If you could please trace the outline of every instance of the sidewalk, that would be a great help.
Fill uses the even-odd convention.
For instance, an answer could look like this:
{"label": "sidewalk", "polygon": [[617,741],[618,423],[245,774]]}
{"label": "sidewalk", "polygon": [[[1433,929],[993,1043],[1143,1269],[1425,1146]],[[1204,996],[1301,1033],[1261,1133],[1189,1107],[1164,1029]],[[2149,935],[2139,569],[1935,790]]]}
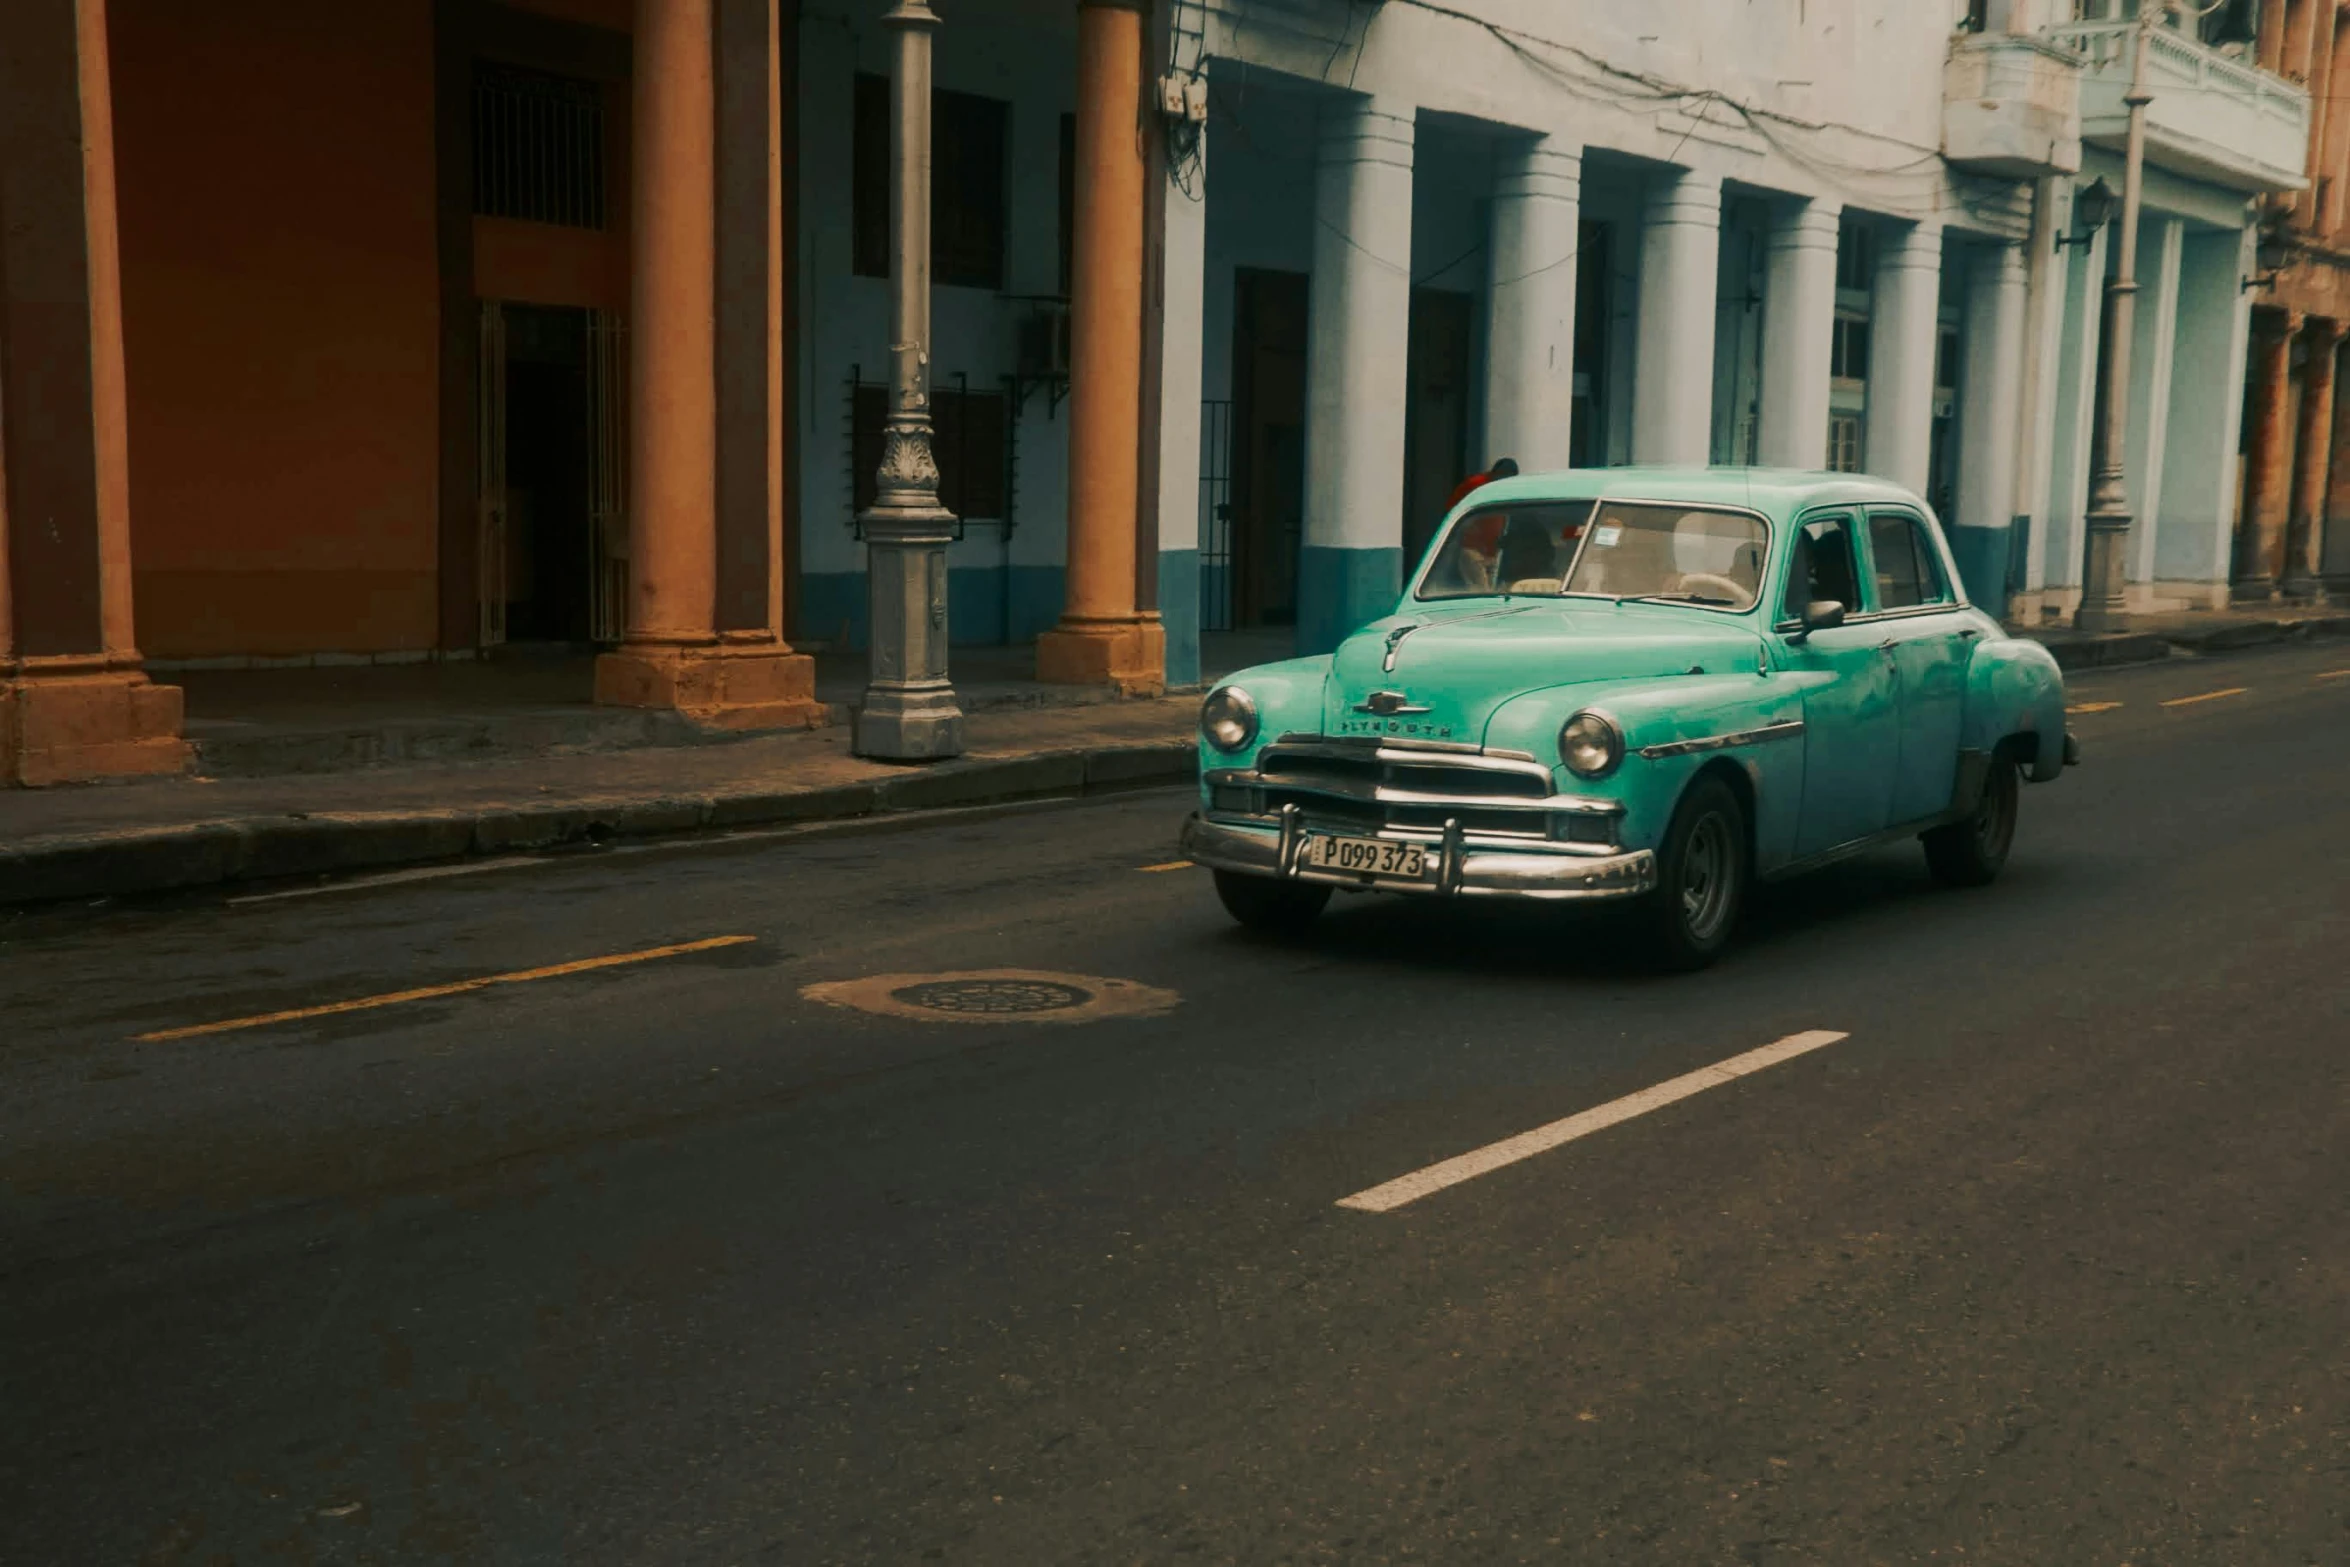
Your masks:
{"label": "sidewalk", "polygon": [[611,839],[802,823],[1182,782],[1195,775],[1196,696],[1045,709],[1010,707],[973,712],[966,719],[967,755],[950,762],[905,767],[855,759],[847,727],[771,734],[711,745],[661,746],[482,763],[423,763],[320,774],[215,779],[192,778],[37,791],[0,791],[0,905],[159,891],[353,871]]}
{"label": "sidewalk", "polygon": [[2350,610],[2340,605],[2313,606],[2282,604],[2135,616],[2129,632],[2088,637],[2065,626],[2012,626],[2014,633],[2044,643],[2067,672],[2155,661],[2178,656],[2206,656],[2261,645],[2323,637],[2350,637]]}

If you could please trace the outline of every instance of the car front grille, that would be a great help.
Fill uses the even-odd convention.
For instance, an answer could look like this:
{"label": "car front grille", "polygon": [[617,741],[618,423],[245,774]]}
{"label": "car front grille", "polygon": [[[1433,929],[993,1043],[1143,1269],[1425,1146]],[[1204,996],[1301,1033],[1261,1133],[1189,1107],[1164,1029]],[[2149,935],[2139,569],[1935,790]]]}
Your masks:
{"label": "car front grille", "polygon": [[1335,830],[1437,837],[1451,821],[1469,834],[1591,844],[1613,841],[1612,815],[1563,811],[1553,792],[1549,770],[1529,757],[1497,757],[1470,750],[1441,752],[1378,743],[1285,738],[1265,748],[1253,773],[1221,775],[1211,782],[1216,809],[1275,816],[1291,805],[1309,825]]}

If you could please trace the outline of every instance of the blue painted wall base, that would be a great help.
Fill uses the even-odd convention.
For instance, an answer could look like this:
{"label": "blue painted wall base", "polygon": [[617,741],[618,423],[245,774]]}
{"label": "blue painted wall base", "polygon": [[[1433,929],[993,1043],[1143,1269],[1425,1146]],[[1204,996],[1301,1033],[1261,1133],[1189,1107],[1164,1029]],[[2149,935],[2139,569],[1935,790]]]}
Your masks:
{"label": "blue painted wall base", "polygon": [[[1057,622],[1064,600],[1064,568],[1057,566],[1014,566],[1009,567],[1008,624],[1006,567],[952,567],[949,572],[949,646],[1002,646],[1029,642]],[[848,649],[866,647],[869,605],[866,576],[861,572],[810,573],[801,579],[800,612],[791,629],[794,637],[840,646],[845,631]]]}
{"label": "blue painted wall base", "polygon": [[1996,619],[2005,620],[2009,603],[2009,575],[2012,526],[1988,528],[1951,525],[1946,531],[1968,600]]}
{"label": "blue painted wall base", "polygon": [[1300,553],[1298,591],[1297,654],[1306,655],[1330,652],[1354,630],[1393,611],[1401,586],[1401,548],[1353,549],[1308,545]]}
{"label": "blue painted wall base", "polygon": [[1164,630],[1167,686],[1174,688],[1195,685],[1201,681],[1199,632],[1201,576],[1197,549],[1161,551],[1159,555],[1158,602]]}

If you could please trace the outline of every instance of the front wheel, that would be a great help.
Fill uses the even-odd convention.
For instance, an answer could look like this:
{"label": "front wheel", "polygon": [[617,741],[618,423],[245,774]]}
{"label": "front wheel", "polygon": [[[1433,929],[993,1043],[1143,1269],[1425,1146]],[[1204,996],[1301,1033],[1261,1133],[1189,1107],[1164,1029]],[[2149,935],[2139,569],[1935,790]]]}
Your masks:
{"label": "front wheel", "polygon": [[1967,817],[1921,835],[1930,871],[1943,884],[1957,888],[1987,885],[1998,876],[2008,856],[2016,824],[2020,791],[2018,768],[2011,758],[1999,757],[1992,760],[1975,810]]}
{"label": "front wheel", "polygon": [[1331,899],[1333,889],[1329,886],[1217,870],[1213,872],[1216,892],[1230,915],[1244,927],[1269,934],[1294,935],[1309,927]]}
{"label": "front wheel", "polygon": [[1658,855],[1659,886],[1645,898],[1641,916],[1650,951],[1663,967],[1687,972],[1710,965],[1727,945],[1743,907],[1749,872],[1745,815],[1738,797],[1719,779],[1705,778],[1691,788],[1680,803]]}

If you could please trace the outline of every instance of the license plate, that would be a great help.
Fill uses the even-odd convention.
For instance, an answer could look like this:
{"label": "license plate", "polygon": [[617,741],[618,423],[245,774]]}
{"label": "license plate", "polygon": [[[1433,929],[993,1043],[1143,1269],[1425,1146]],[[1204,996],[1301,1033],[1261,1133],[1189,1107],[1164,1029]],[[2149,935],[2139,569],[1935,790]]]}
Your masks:
{"label": "license plate", "polygon": [[1416,879],[1424,878],[1425,854],[1424,845],[1377,839],[1334,836],[1309,836],[1303,847],[1302,859],[1306,867],[1374,876]]}

